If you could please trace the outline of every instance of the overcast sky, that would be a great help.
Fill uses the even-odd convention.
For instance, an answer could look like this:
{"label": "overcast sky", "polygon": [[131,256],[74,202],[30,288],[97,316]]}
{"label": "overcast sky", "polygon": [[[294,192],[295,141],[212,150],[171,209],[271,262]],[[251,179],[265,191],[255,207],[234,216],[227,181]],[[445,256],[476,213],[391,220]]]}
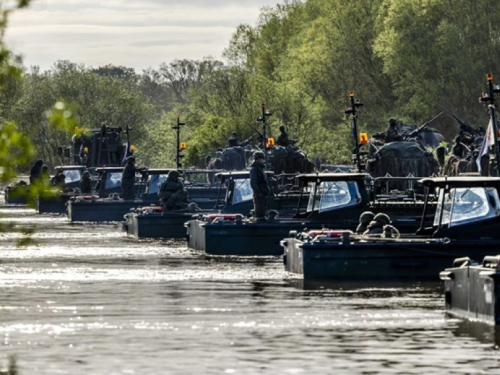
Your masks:
{"label": "overcast sky", "polygon": [[179,59],[201,59],[208,56],[220,58],[238,24],[244,23],[255,26],[262,7],[284,2],[279,0],[75,0],[35,0],[29,8],[17,11],[11,16],[6,38],[7,44],[16,53],[23,54],[26,66],[38,65],[44,70],[49,69],[56,60],[66,60],[95,67],[111,64],[135,68],[138,73],[149,67],[157,69],[161,63]]}

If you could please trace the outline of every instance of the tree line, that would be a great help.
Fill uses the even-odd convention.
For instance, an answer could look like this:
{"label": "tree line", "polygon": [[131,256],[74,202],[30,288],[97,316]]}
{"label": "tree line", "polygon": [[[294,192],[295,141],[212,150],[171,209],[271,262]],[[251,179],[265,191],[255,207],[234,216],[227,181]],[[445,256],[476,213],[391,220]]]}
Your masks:
{"label": "tree line", "polygon": [[[1,81],[0,122],[15,122],[34,145],[35,155],[53,166],[62,162],[56,152],[58,146],[69,144],[75,125],[68,131],[50,126],[54,103],[64,101],[78,127],[95,128],[104,123],[114,126],[132,126],[131,137],[140,164],[152,167],[174,166],[175,134],[172,129],[178,113],[186,124],[180,136],[187,144],[184,166],[203,166],[205,157],[225,145],[232,131],[236,131],[241,140],[252,136],[260,126],[256,123],[262,102],[273,114],[269,122],[271,135],[277,136],[279,125],[286,125],[291,138],[298,139],[298,145],[313,158],[318,155],[327,163],[349,162],[353,144],[352,134],[343,110],[348,103],[347,92],[352,89],[364,104],[360,112],[358,122],[360,129],[370,134],[385,131],[389,116],[420,125],[441,111],[436,103],[441,104],[474,126],[485,126],[488,120],[486,109],[478,103],[478,98],[485,89],[485,74],[491,73],[500,79],[500,2],[492,0],[308,0],[284,2],[273,7],[263,8],[255,25],[239,25],[234,32],[221,61],[210,58],[195,61],[180,59],[138,73],[124,66],[106,66],[95,68],[57,60],[49,70],[43,72],[37,67],[23,67],[22,61],[17,61],[20,74],[8,75]],[[434,124],[451,142],[459,126],[449,117],[442,116]]]}

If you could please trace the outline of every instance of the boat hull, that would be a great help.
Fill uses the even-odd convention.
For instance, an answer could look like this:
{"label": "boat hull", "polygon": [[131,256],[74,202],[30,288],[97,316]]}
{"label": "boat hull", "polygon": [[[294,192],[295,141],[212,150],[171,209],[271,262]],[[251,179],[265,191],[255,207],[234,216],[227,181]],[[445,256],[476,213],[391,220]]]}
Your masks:
{"label": "boat hull", "polygon": [[125,215],[125,221],[124,226],[127,234],[137,238],[164,238],[168,239],[175,238],[181,238],[185,239],[187,236],[187,232],[184,223],[192,217],[193,213],[191,212],[166,212],[168,213],[155,212],[148,214],[131,212]]}
{"label": "boat hull", "polygon": [[124,215],[134,208],[145,203],[141,200],[116,200],[102,201],[104,200],[87,201],[69,200],[67,203],[67,214],[71,222],[120,222],[124,220]]}
{"label": "boat hull", "polygon": [[449,268],[439,274],[444,281],[445,301],[446,311],[454,316],[476,320],[496,325],[500,324],[500,273],[497,269],[493,269],[489,267],[466,265],[468,266]]}
{"label": "boat hull", "polygon": [[41,214],[47,213],[62,214],[66,214],[66,204],[69,200],[72,195],[63,194],[52,198],[42,198],[44,199],[36,198],[36,205],[37,211]]}
{"label": "boat hull", "polygon": [[193,249],[205,252],[206,254],[215,255],[259,256],[278,256],[283,255],[283,250],[280,245],[280,240],[286,236],[291,229],[303,230],[304,223],[296,222],[289,225],[284,225],[280,222],[257,222],[245,221],[238,223],[237,222],[211,223],[198,219],[193,219],[186,222],[188,237],[188,246]]}
{"label": "boat hull", "polygon": [[437,280],[439,272],[452,262],[456,258],[472,254],[476,257],[482,257],[492,252],[499,244],[495,241],[484,241],[479,247],[477,241],[435,241],[437,240],[406,242],[391,241],[387,242],[347,242],[343,243],[340,239],[334,243],[330,242],[305,242],[293,237],[283,239],[282,244],[285,254],[285,270],[293,273],[302,274],[305,280],[365,281],[378,280],[418,281]]}
{"label": "boat hull", "polygon": [[14,188],[12,189],[6,189],[5,192],[5,203],[8,204],[23,205],[27,205],[27,189],[24,189]]}

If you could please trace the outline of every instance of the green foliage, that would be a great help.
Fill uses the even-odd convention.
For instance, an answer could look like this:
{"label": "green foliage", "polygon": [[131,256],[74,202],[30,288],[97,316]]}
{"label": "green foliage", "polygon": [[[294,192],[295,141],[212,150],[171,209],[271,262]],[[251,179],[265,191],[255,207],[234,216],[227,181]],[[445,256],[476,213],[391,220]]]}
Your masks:
{"label": "green foliage", "polygon": [[28,163],[34,155],[34,148],[27,136],[23,133],[19,131],[15,123],[8,121],[0,125],[0,181],[4,184],[9,183],[16,175],[16,171],[19,167]]}
{"label": "green foliage", "polygon": [[[69,144],[71,133],[49,125],[50,121],[74,129],[76,124],[68,124],[64,113],[67,109],[82,128],[96,128],[104,122],[110,125],[134,127],[131,135],[139,162],[144,165],[158,167],[173,166],[175,153],[175,133],[171,128],[178,112],[185,123],[181,137],[188,144],[184,164],[202,166],[206,155],[225,145],[231,132],[237,131],[241,141],[261,130],[255,120],[260,114],[260,103],[264,102],[273,115],[269,120],[268,135],[277,136],[279,124],[285,125],[291,138],[298,138],[298,145],[312,156],[319,155],[325,162],[334,163],[349,160],[354,143],[343,109],[348,103],[347,92],[352,89],[364,104],[359,116],[359,128],[371,133],[384,131],[389,117],[396,117],[407,123],[420,124],[438,114],[437,101],[474,126],[486,124],[485,110],[477,104],[477,98],[484,87],[484,73],[500,74],[500,3],[489,0],[373,0],[361,1],[339,0],[290,1],[263,8],[255,26],[238,25],[224,53],[227,63],[207,58],[199,61],[179,59],[139,74],[124,66],[89,68],[66,61],[57,61],[49,71],[43,72],[36,68],[24,73],[16,64],[0,65],[0,83],[7,94],[0,97],[0,117],[17,122],[20,131],[29,135],[36,150],[35,154],[53,165],[60,163],[55,151],[58,146]],[[451,118],[442,116],[432,124],[451,140],[459,128]],[[61,112],[54,112],[53,104],[62,100],[68,107]],[[1,50],[0,61],[16,61],[15,57]],[[52,117],[45,114],[52,110]]]}

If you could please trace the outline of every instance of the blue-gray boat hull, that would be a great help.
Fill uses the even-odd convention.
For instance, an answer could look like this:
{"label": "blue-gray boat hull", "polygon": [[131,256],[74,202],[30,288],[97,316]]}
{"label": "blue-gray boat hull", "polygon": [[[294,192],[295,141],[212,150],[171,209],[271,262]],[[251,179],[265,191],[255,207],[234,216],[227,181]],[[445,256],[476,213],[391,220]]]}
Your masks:
{"label": "blue-gray boat hull", "polygon": [[[287,235],[291,227],[288,225],[285,226],[278,222],[252,223],[253,222],[233,223],[226,223],[222,224],[210,223],[197,219],[193,219],[186,223],[188,231],[188,246],[193,249],[205,252],[206,254],[217,255],[260,256],[278,256],[283,255],[283,250],[280,245],[280,240]],[[302,230],[305,227],[303,223],[297,222],[292,224],[292,229]]]}
{"label": "blue-gray boat hull", "polygon": [[187,238],[187,232],[184,223],[192,217],[193,213],[180,212],[170,212],[165,214],[158,212],[147,214],[131,213],[126,214],[125,221],[125,229],[129,235],[139,238]]}
{"label": "blue-gray boat hull", "polygon": [[128,200],[104,201],[100,200],[92,201],[76,201],[70,200],[67,204],[67,209],[68,217],[71,222],[115,222],[117,221],[122,222],[124,219],[124,215],[128,213],[132,209],[144,204],[141,200]]}
{"label": "blue-gray boat hull", "polygon": [[22,194],[18,189],[18,191],[17,195],[15,190],[13,191],[9,189],[5,189],[5,203],[8,204],[23,205],[27,205],[27,199],[25,195],[19,195]]}
{"label": "blue-gray boat hull", "polygon": [[448,268],[440,274],[444,280],[445,300],[446,311],[455,316],[467,318],[497,325],[500,324],[500,273],[496,270],[479,266],[466,266],[462,267]]}
{"label": "blue-gray boat hull", "polygon": [[36,208],[40,214],[47,213],[66,214],[66,203],[70,200],[70,195],[63,194],[52,198],[45,198],[36,200]]}
{"label": "blue-gray boat hull", "polygon": [[290,237],[282,241],[285,253],[285,270],[293,273],[302,274],[305,280],[367,281],[374,280],[423,281],[432,280],[437,281],[439,272],[452,262],[455,258],[465,256],[472,253],[476,257],[481,257],[490,253],[500,245],[495,241],[484,241],[479,247],[477,241],[426,242],[400,243],[395,241],[390,243],[379,242],[375,243],[365,243],[361,242],[344,245],[339,241],[335,244],[329,243],[309,243]]}

